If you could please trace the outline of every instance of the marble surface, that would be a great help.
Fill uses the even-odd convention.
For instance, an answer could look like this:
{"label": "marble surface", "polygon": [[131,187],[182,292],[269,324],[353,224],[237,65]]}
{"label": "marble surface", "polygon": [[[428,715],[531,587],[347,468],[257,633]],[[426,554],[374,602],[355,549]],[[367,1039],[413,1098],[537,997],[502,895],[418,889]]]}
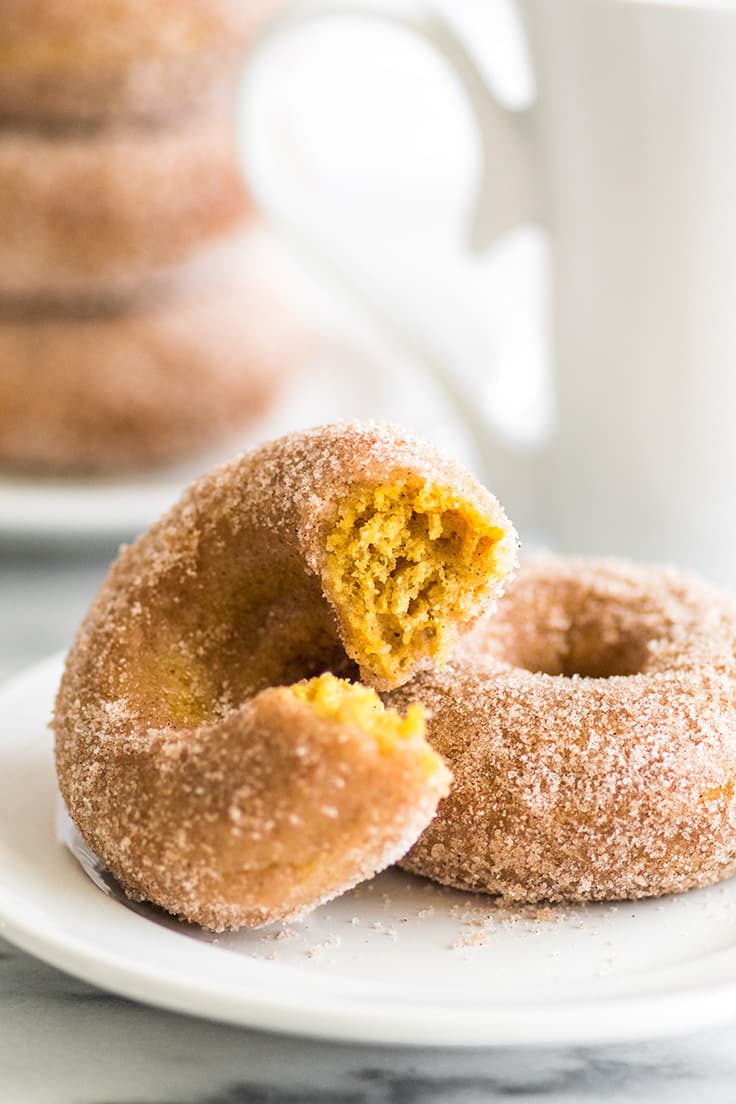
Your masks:
{"label": "marble surface", "polygon": [[[0,1104],[291,1104],[481,1104],[508,1099],[525,1104],[587,1104],[596,1100],[620,1104],[689,1104],[696,1096],[712,1104],[732,1102],[736,1077],[736,1027],[668,1041],[613,1047],[456,1052],[339,1046],[249,1032],[158,1011],[105,994],[40,963],[0,940]],[[38,546],[0,550],[0,678],[66,645],[104,573],[113,548],[93,554],[69,547],[51,550]]]}

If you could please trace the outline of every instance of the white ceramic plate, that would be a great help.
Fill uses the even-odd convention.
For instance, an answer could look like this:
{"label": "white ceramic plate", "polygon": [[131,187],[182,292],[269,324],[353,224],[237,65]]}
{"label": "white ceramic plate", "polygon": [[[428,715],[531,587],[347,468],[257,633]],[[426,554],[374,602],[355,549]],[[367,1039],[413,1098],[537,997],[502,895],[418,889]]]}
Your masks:
{"label": "white ceramic plate", "polygon": [[716,1024],[736,1017],[736,881],[662,901],[566,910],[528,910],[515,914],[495,908],[489,899],[446,890],[393,870],[318,911],[306,922],[217,937],[179,923],[151,908],[127,905],[86,854],[79,863],[58,839],[55,817],[57,802],[48,719],[62,664],[58,657],[28,672],[0,692],[0,928],[0,934],[51,964],[112,991],[159,1006],[256,1028],[364,1043],[477,1046],[607,1042],[649,1038]]}

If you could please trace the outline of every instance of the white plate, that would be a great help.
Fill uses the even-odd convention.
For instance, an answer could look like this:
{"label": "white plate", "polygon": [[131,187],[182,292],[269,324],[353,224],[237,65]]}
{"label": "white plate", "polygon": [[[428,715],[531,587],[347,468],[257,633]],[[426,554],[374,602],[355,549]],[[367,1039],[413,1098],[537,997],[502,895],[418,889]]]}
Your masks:
{"label": "white plate", "polygon": [[57,658],[29,671],[0,692],[4,734],[0,743],[0,934],[51,964],[112,991],[159,1006],[257,1028],[365,1043],[471,1046],[592,1043],[642,1039],[700,1028],[736,1018],[736,881],[657,902],[511,913],[495,908],[489,899],[447,890],[393,870],[323,908],[304,923],[217,937],[181,924],[150,908],[126,906],[115,892],[102,891],[57,839],[55,824],[56,791],[48,720],[62,662]]}

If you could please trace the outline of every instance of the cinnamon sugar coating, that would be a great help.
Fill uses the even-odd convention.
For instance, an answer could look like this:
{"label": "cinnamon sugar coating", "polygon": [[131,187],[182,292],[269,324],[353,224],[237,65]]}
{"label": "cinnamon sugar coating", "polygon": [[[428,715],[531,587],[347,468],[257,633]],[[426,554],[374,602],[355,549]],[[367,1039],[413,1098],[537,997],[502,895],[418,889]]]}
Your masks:
{"label": "cinnamon sugar coating", "polygon": [[[216,929],[265,922],[301,913],[399,857],[426,826],[447,786],[447,772],[424,742],[400,741],[389,754],[354,711],[325,716],[324,698],[272,690],[331,669],[335,674],[361,672],[364,681],[387,689],[436,661],[435,641],[449,639],[494,602],[515,562],[516,539],[496,500],[459,467],[393,427],[344,423],[286,437],[239,457],[194,483],[175,508],[132,547],[123,550],[83,624],[69,656],[57,701],[55,720],[57,772],[67,807],[83,836],[132,895],[149,899],[180,916]],[[386,646],[415,650],[392,680],[361,645],[355,606],[330,590],[330,535],[339,530],[346,506],[370,487],[435,489],[443,502],[442,525],[434,518],[423,553],[443,564],[440,606],[431,604],[422,632]],[[403,602],[403,543],[417,538],[411,526],[402,535],[390,510],[366,579],[373,586],[386,577],[386,560],[393,554],[392,589]],[[468,520],[482,532],[498,534],[482,578],[465,560],[464,533]],[[459,536],[448,528],[444,494],[451,491]],[[469,588],[476,597],[470,614],[463,604]]]}
{"label": "cinnamon sugar coating", "polygon": [[260,266],[247,264],[218,279],[173,282],[168,292],[134,304],[78,314],[45,308],[0,311],[0,465],[7,469],[55,474],[112,472],[139,469],[191,455],[248,425],[276,401],[284,383],[304,361],[314,340],[287,298],[261,274]]}
{"label": "cinnamon sugar coating", "polygon": [[100,299],[137,293],[204,249],[244,225],[253,217],[253,209],[242,180],[235,137],[228,112],[213,112],[160,129],[144,127],[78,129],[0,129],[0,294],[5,298],[41,300]]}
{"label": "cinnamon sugar coating", "polygon": [[262,22],[279,6],[274,0],[117,0],[2,0],[0,7],[0,119],[90,119],[125,117],[149,119],[197,108],[210,87],[219,83],[224,71],[232,70]]}
{"label": "cinnamon sugar coating", "polygon": [[454,772],[454,788],[402,866],[450,886],[496,894],[518,902],[629,899],[678,892],[727,878],[736,868],[736,602],[703,581],[678,571],[614,561],[541,557],[526,562],[493,616],[464,639],[451,663],[443,672],[423,674],[389,698],[401,710],[407,701],[422,703],[430,714],[428,738]]}

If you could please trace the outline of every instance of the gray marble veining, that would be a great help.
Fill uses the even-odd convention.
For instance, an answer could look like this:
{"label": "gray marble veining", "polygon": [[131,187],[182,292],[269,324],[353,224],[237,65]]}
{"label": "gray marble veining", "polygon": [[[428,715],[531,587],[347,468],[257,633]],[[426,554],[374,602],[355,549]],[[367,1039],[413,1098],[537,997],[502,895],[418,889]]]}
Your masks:
{"label": "gray marble veining", "polygon": [[[668,1041],[613,1047],[458,1052],[342,1046],[250,1032],[163,1012],[112,996],[46,966],[0,939],[0,1104],[486,1104],[497,1100],[522,1104],[690,1104],[732,1104],[736,1097],[736,1027]],[[72,552],[48,557],[41,548],[0,555],[0,678],[67,645],[106,568],[104,559]]]}
{"label": "gray marble veining", "polygon": [[0,1097],[4,1104],[286,1104],[472,1104],[506,1100],[532,1104],[586,1104],[593,1101],[638,1104],[690,1104],[696,1097],[715,1102],[733,1101],[736,1078],[735,1032],[715,1032],[675,1041],[609,1048],[481,1052],[411,1051],[339,1046],[258,1034],[164,1013],[102,994],[14,951],[0,963]]}

